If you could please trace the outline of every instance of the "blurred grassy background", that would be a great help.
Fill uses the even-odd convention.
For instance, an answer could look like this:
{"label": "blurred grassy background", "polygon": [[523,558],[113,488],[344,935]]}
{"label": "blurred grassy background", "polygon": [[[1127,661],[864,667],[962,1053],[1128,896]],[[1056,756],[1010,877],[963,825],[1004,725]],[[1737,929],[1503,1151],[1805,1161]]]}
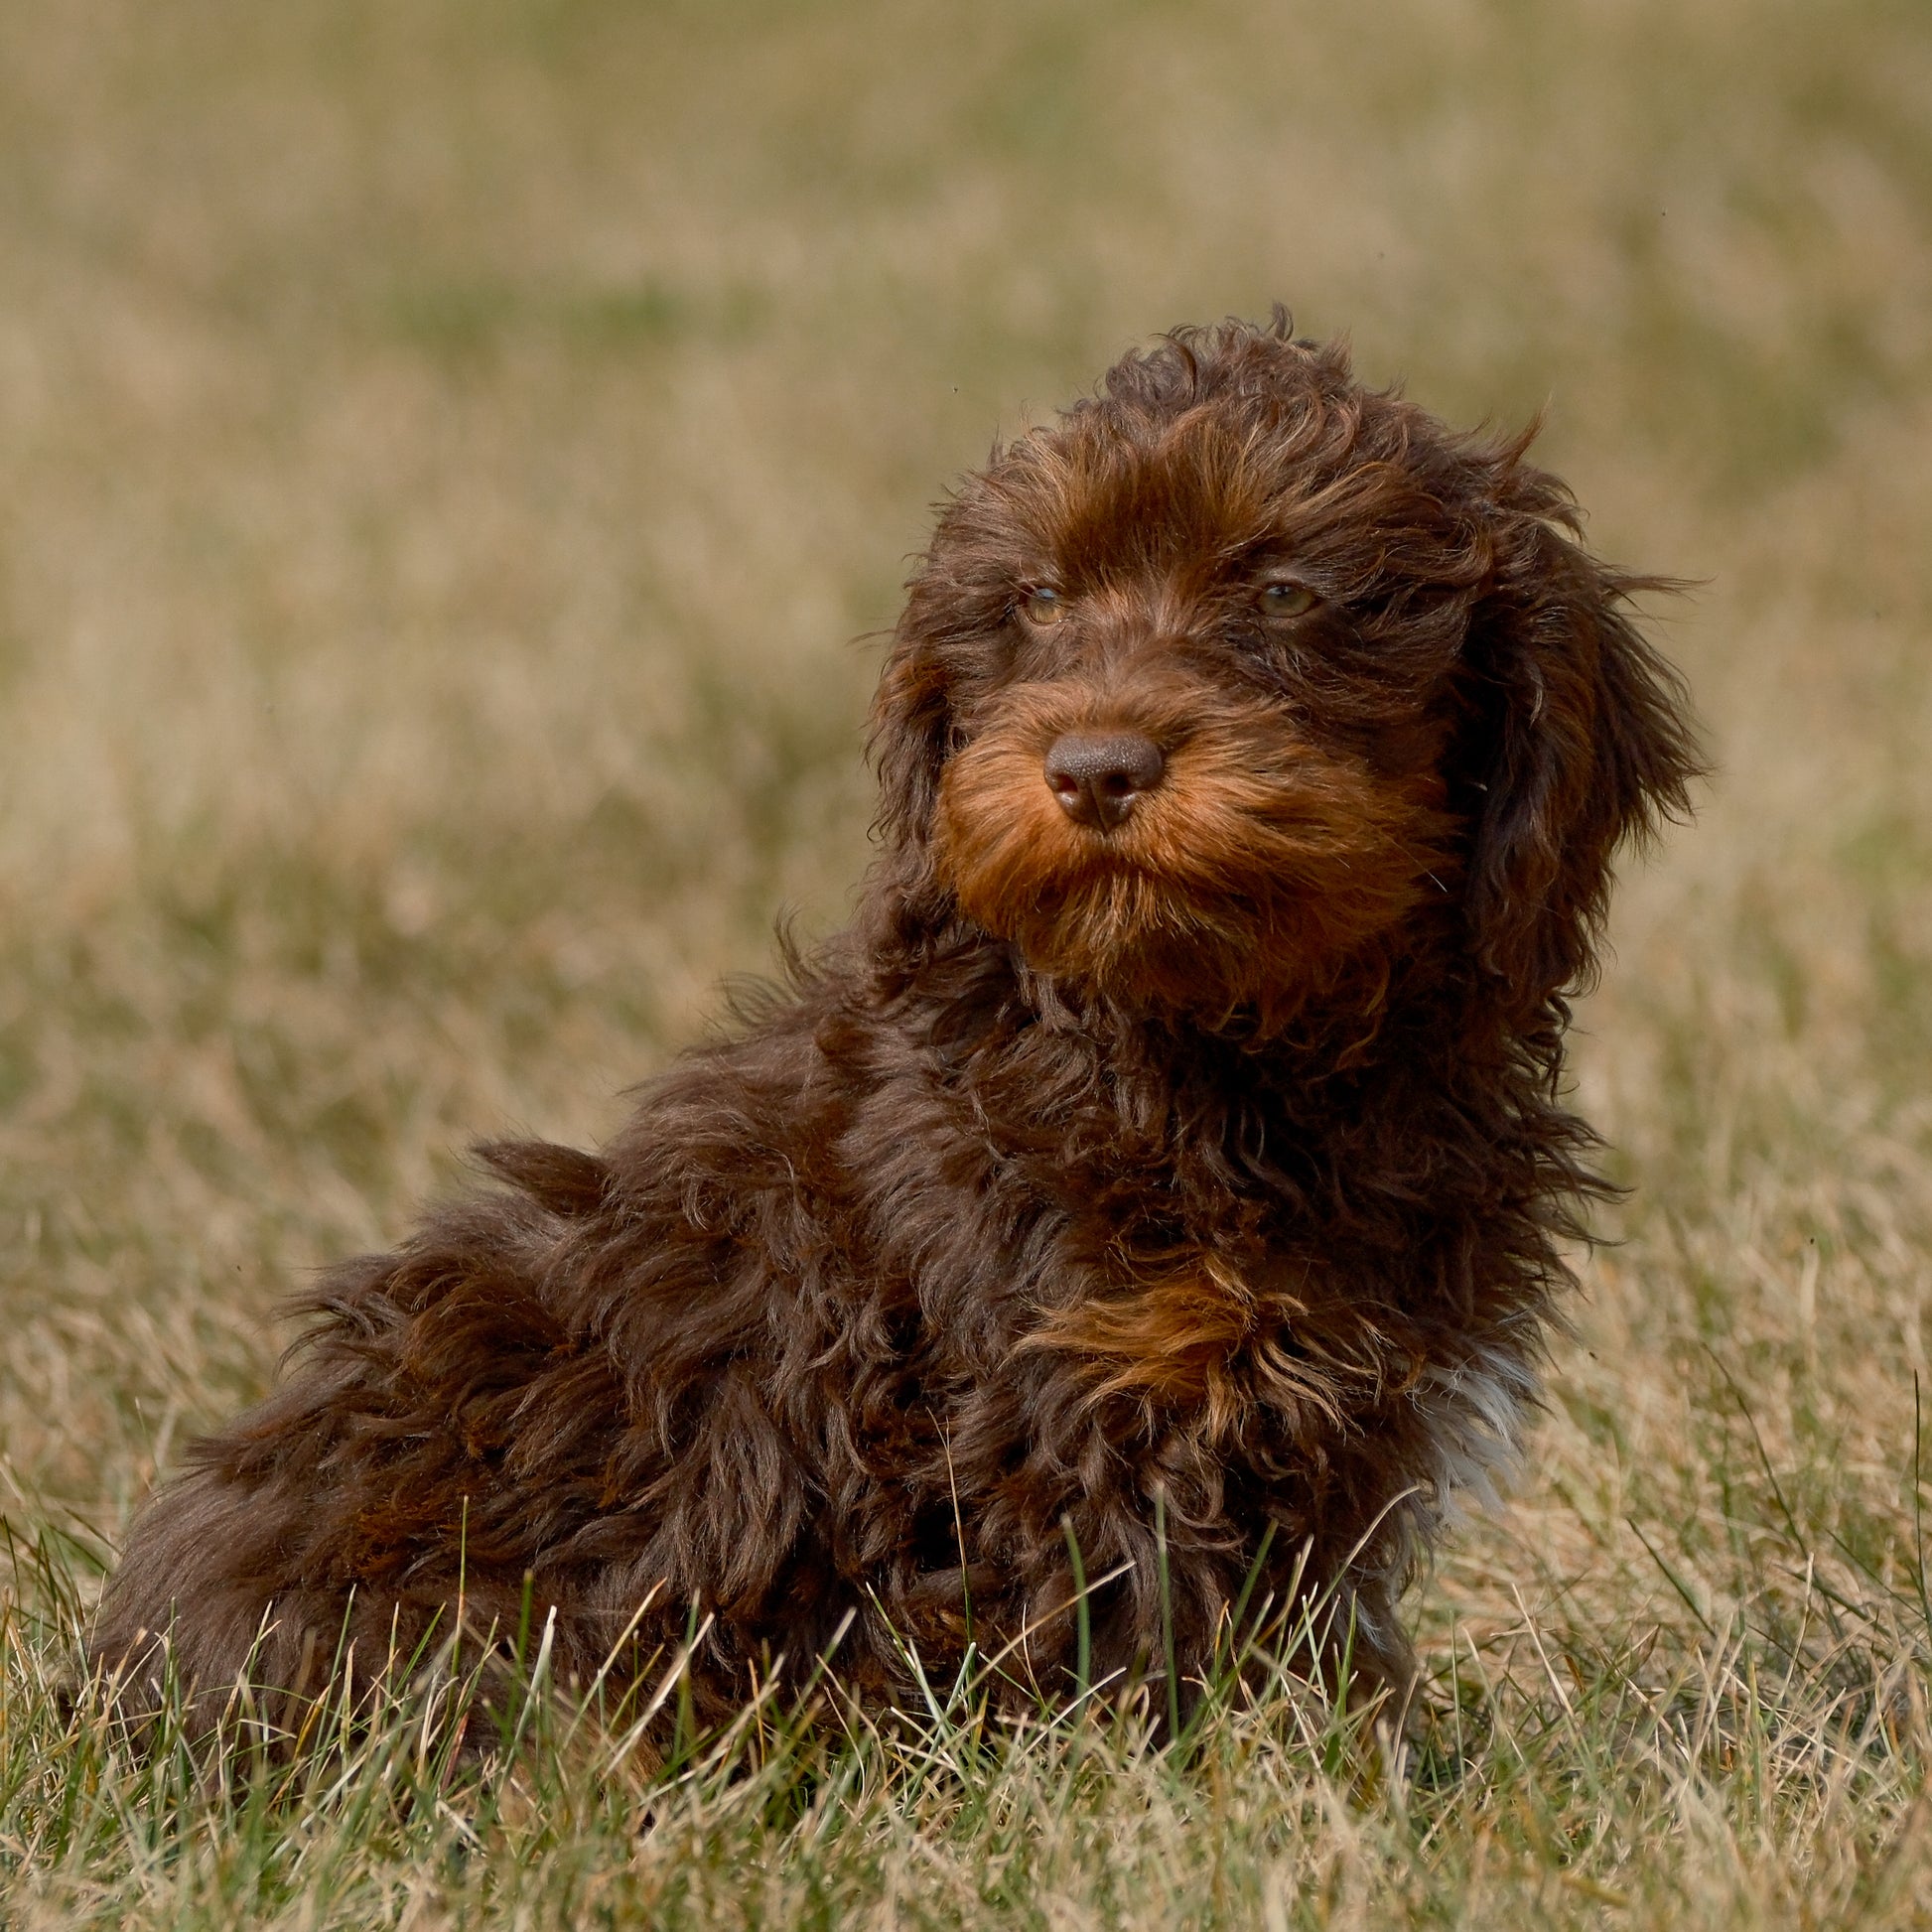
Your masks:
{"label": "blurred grassy background", "polygon": [[[616,1123],[620,1090],[704,1026],[719,975],[764,966],[774,914],[832,927],[866,856],[860,721],[898,582],[946,481],[1155,329],[1290,303],[1305,333],[1351,335],[1362,370],[1460,420],[1550,415],[1543,455],[1576,484],[1607,555],[1703,582],[1657,628],[1694,680],[1722,765],[1699,826],[1625,885],[1606,989],[1584,1012],[1579,1078],[1633,1184],[1518,1501],[1469,1529],[1421,1605],[1434,1656],[1535,1628],[1574,1657],[1691,1656],[1725,1632],[1757,1632],[1820,1726],[1856,1679],[1922,1714],[1926,1644],[1882,1606],[1924,1597],[1914,1430],[1932,1219],[1932,19],[1921,0],[712,0],[68,1],[0,13],[0,1504],[20,1532],[72,1520],[112,1537],[174,1443],[265,1384],[274,1297],[316,1261],[392,1236],[470,1139],[514,1127],[589,1141]],[[1850,1911],[1834,1876],[1923,1841],[1918,1784],[1904,1774],[1822,1861],[1714,1798],[1736,1911]]]}

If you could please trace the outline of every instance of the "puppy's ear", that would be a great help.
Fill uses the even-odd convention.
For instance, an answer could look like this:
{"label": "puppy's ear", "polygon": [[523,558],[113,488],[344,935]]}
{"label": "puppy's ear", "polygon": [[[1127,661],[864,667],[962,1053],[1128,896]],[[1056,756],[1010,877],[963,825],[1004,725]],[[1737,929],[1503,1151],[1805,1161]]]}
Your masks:
{"label": "puppy's ear", "polygon": [[882,792],[875,826],[889,848],[921,849],[928,843],[942,767],[948,755],[951,719],[947,680],[932,634],[934,597],[924,581],[914,580],[906,609],[897,627],[872,708],[868,746]]}
{"label": "puppy's ear", "polygon": [[1567,990],[1587,986],[1611,878],[1610,859],[1622,840],[1646,840],[1663,820],[1688,816],[1690,783],[1704,768],[1681,677],[1637,632],[1625,611],[1633,593],[1674,588],[1667,581],[1624,576],[1596,562],[1558,525],[1574,528],[1574,511],[1554,480],[1524,465],[1512,478],[1519,506],[1508,516],[1492,591],[1473,611],[1467,653],[1477,681],[1477,728],[1463,768],[1475,787],[1467,900],[1473,953],[1480,968],[1499,983],[1511,1012],[1528,1020]]}

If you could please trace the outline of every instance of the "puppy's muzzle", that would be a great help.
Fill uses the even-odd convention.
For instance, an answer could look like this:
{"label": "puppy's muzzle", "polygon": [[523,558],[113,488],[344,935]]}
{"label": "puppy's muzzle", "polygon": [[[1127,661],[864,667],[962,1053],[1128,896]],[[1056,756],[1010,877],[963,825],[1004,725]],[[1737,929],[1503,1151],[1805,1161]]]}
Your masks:
{"label": "puppy's muzzle", "polygon": [[1102,833],[1125,823],[1139,799],[1162,783],[1167,761],[1160,748],[1148,737],[1130,732],[1102,734],[1067,733],[1055,741],[1044,758],[1044,777],[1060,806],[1075,823]]}

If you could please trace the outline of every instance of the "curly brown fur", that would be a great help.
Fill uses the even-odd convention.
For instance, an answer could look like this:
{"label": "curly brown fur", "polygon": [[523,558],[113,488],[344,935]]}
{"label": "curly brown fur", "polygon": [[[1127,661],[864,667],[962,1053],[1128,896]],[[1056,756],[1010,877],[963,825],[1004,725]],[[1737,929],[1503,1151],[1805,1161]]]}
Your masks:
{"label": "curly brown fur", "polygon": [[[1069,1688],[1075,1643],[1069,1531],[1091,1579],[1094,1671],[1159,1672],[1169,1630],[1180,1674],[1198,1673],[1263,1548],[1259,1592],[1334,1591],[1365,1675],[1401,1691],[1413,1672],[1396,1599],[1453,1498],[1509,1453],[1535,1388],[1593,1138],[1558,1101],[1567,994],[1588,979],[1617,844],[1683,809],[1697,762],[1679,685],[1623,614],[1637,581],[1585,553],[1570,496],[1511,440],[1458,435],[1401,397],[1359,387],[1341,350],[1294,341],[1276,325],[1177,332],[1116,365],[1096,395],[1002,450],[944,507],[889,655],[874,717],[884,846],[855,924],[734,1036],[677,1062],[599,1157],[537,1144],[483,1150],[503,1185],[433,1212],[397,1251],[337,1268],[306,1305],[315,1324],[278,1392],[208,1441],[145,1511],[102,1604],[92,1650],[138,1703],[163,1660],[211,1708],[244,1676],[259,1691],[316,1687],[345,1638],[363,1675],[438,1629],[552,1623],[555,1667],[585,1681],[616,1652],[615,1683],[709,1618],[692,1670],[701,1714],[721,1715],[765,1678],[806,1672],[848,1617],[838,1672],[876,1703],[907,1694],[903,1644],[934,1674],[1001,1648],[1014,1694]],[[1109,828],[1077,818],[1076,781],[1042,775],[1054,746],[1112,735],[1158,750],[1161,770]]]}

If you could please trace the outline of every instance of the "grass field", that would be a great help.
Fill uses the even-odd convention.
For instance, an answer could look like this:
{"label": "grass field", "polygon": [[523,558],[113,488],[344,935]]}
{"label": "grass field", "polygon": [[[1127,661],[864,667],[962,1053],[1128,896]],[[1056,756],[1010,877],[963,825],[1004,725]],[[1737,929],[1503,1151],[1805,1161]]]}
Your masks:
{"label": "grass field", "polygon": [[[1932,1625],[1923,1523],[1932,1477],[1932,19],[1921,0],[68,0],[0,9],[0,1923],[24,1927],[761,1925],[1902,1927],[1932,1922]],[[1215,1712],[1189,1754],[1155,1752],[1129,1725],[985,1732],[966,1711],[902,1733],[803,1739],[759,1720],[655,1783],[561,1735],[488,1790],[446,1778],[401,1719],[289,1789],[213,1801],[169,1762],[138,1768],[53,1696],[106,1552],[183,1438],[264,1387],[282,1343],[274,1301],[317,1262],[391,1237],[478,1136],[519,1128],[586,1142],[716,1009],[718,978],[768,964],[774,916],[830,930],[866,858],[863,705],[905,563],[946,481],[1153,330],[1275,301],[1449,416],[1516,422],[1547,405],[1546,459],[1576,483],[1607,555],[1701,581],[1655,627],[1693,679],[1721,765],[1696,826],[1624,883],[1606,984],[1581,1014],[1577,1082],[1634,1191],[1595,1257],[1529,1465],[1506,1507],[1470,1522],[1413,1601],[1443,1731],[1407,1777],[1376,1778],[1293,1697]]]}

